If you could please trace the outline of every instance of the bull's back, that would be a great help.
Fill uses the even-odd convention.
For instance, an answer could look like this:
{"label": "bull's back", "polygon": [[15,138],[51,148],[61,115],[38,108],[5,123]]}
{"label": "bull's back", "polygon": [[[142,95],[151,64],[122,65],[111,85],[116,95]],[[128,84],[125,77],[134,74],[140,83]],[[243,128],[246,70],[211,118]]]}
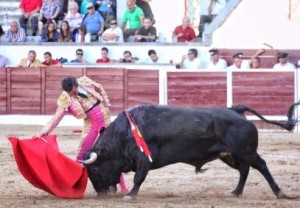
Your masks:
{"label": "bull's back", "polygon": [[154,166],[160,167],[166,165],[178,162],[188,162],[196,160],[204,160],[208,157],[213,157],[218,154],[222,149],[223,138],[220,136],[237,123],[245,123],[249,122],[235,112],[224,109],[194,108],[180,108],[164,106],[150,106],[144,110],[142,135],[146,138],[148,144],[156,148],[157,153],[159,160],[155,162]]}

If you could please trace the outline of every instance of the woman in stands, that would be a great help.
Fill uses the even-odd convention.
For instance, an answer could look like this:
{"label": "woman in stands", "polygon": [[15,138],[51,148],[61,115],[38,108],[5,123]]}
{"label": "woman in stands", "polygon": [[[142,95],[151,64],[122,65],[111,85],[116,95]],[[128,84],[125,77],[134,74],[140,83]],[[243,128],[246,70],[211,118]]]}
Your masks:
{"label": "woman in stands", "polygon": [[41,42],[58,42],[59,36],[59,34],[54,23],[55,22],[51,22],[47,24],[45,29],[43,31],[41,37]]}
{"label": "woman in stands", "polygon": [[62,42],[72,42],[71,35],[70,27],[68,22],[66,21],[62,21],[60,29],[59,38],[59,40],[57,41]]}
{"label": "woman in stands", "polygon": [[79,8],[77,3],[75,2],[69,2],[69,10],[64,20],[68,22],[70,26],[70,28],[72,35],[72,41],[75,42],[75,38],[76,34],[78,31],[78,29],[81,25],[83,17],[78,11]]}

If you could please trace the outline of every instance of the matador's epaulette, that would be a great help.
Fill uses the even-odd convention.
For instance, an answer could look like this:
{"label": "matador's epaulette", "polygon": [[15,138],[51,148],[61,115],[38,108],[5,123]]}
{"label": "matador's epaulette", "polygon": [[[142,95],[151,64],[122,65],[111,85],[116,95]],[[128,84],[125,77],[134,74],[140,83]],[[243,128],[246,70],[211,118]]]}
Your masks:
{"label": "matador's epaulette", "polygon": [[83,76],[77,79],[77,80],[79,84],[88,85],[92,84],[92,80],[89,78],[85,76]]}
{"label": "matador's epaulette", "polygon": [[66,108],[70,106],[71,104],[71,99],[69,95],[68,96],[67,92],[62,92],[57,101],[57,105],[63,108]]}

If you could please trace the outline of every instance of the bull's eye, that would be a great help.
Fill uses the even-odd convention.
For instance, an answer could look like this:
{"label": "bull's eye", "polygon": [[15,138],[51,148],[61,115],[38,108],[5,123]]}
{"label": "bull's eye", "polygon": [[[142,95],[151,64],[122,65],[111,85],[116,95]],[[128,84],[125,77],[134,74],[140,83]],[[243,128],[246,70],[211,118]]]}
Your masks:
{"label": "bull's eye", "polygon": [[93,166],[92,169],[91,169],[93,174],[99,174],[100,170],[99,167],[95,166]]}

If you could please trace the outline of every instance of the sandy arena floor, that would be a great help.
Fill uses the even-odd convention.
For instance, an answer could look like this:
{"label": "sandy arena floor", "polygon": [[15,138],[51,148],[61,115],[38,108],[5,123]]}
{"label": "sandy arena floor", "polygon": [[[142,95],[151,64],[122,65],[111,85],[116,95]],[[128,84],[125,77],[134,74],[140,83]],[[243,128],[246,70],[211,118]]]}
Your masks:
{"label": "sandy arena floor", "polygon": [[[10,136],[17,136],[21,138],[28,138],[40,131],[41,126],[20,126],[0,125],[0,207],[43,207],[52,208],[61,207],[65,208],[78,207],[137,207],[141,208],[148,207],[215,207],[242,207],[246,208],[261,207],[300,207],[300,197],[291,200],[285,199],[276,199],[266,181],[259,172],[251,168],[243,195],[239,198],[231,197],[230,192],[236,187],[238,180],[238,172],[230,168],[218,160],[203,166],[208,169],[205,173],[195,175],[193,167],[182,164],[177,164],[153,171],[148,175],[140,190],[138,197],[130,202],[126,202],[122,200],[120,192],[116,194],[103,198],[98,198],[89,182],[84,199],[78,200],[69,200],[57,198],[45,192],[35,188],[25,180],[18,170],[13,156],[11,146],[7,138]],[[273,176],[285,194],[292,196],[300,196],[300,134],[288,133],[260,133],[260,137],[259,152],[266,161]],[[55,132],[58,136],[58,141],[61,151],[74,159],[79,141],[79,135],[73,132],[74,128],[70,127],[59,127]],[[133,172],[126,175],[129,186],[132,187]]]}

